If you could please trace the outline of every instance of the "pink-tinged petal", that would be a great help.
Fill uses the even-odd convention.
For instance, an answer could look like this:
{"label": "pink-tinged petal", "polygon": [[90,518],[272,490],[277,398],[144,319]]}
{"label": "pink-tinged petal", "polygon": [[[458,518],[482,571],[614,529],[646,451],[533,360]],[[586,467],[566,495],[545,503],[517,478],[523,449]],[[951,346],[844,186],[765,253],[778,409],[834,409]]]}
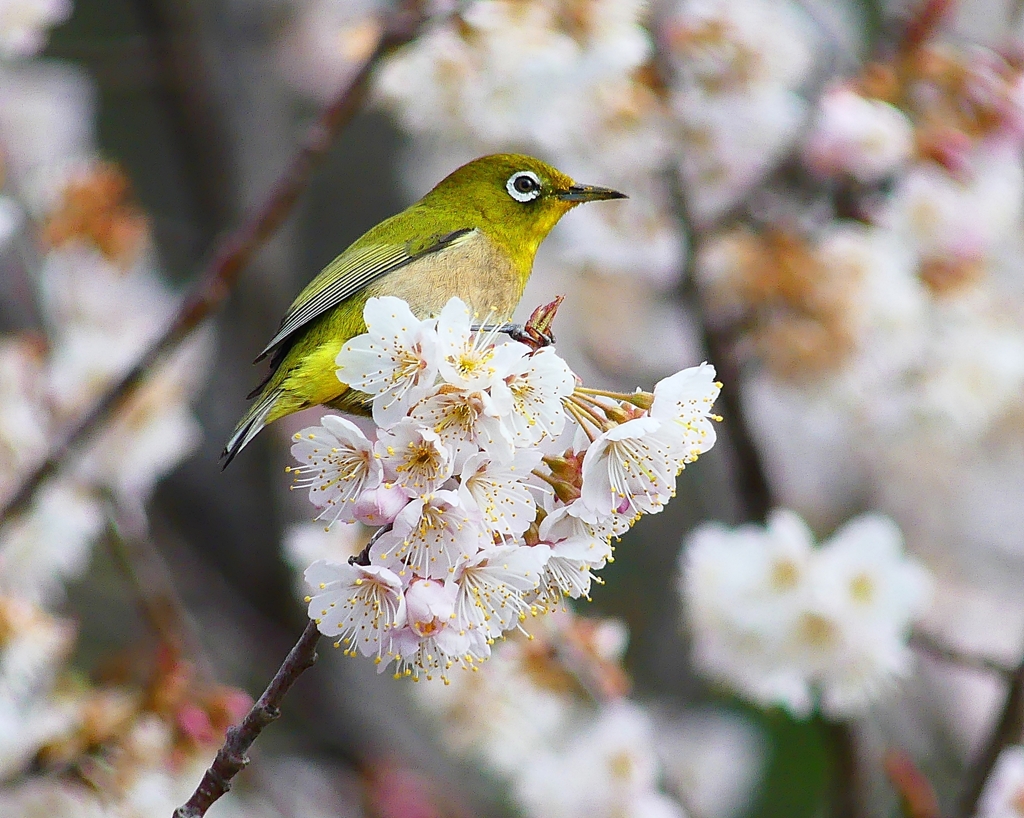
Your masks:
{"label": "pink-tinged petal", "polygon": [[325,415],[318,426],[306,428],[294,435],[291,451],[300,464],[287,470],[295,475],[293,488],[308,489],[311,502],[323,510],[317,519],[327,518],[332,523],[338,520],[353,522],[352,506],[363,491],[378,486],[382,475],[382,468],[374,456],[372,444],[351,421],[337,416]]}
{"label": "pink-tinged petal", "polygon": [[356,520],[370,527],[379,527],[392,523],[409,501],[409,496],[401,487],[392,485],[383,484],[363,492],[356,501],[353,507],[352,512]]}

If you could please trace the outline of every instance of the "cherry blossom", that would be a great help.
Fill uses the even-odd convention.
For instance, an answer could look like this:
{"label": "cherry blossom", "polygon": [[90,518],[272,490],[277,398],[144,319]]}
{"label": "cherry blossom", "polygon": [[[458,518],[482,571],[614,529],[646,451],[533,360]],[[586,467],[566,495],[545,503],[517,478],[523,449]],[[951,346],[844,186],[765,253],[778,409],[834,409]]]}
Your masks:
{"label": "cherry blossom", "polygon": [[305,570],[304,577],[314,593],[307,598],[309,615],[326,636],[338,636],[338,642],[351,656],[358,652],[366,656],[375,655],[379,660],[390,647],[389,632],[406,624],[406,605],[400,578],[385,567],[331,562],[320,559]]}
{"label": "cherry blossom", "polygon": [[343,346],[336,359],[339,380],[354,388],[373,396],[373,412],[375,421],[381,425],[389,425],[404,416],[409,407],[426,394],[433,385],[437,370],[436,335],[430,331],[437,325],[434,319],[418,320],[406,303],[392,296],[368,299],[364,312],[367,333],[355,337]]}
{"label": "cherry blossom", "polygon": [[364,490],[375,488],[381,480],[382,470],[369,441],[357,426],[349,420],[329,414],[323,418],[319,426],[306,428],[295,434],[291,452],[301,465],[288,467],[288,471],[296,475],[292,488],[309,488],[310,502],[323,509],[317,519],[328,517],[332,523],[338,520],[350,521],[355,519],[352,507]]}
{"label": "cherry blossom", "polygon": [[683,575],[681,582],[695,639],[695,660],[708,675],[726,682],[760,704],[780,703],[798,715],[807,715],[817,703],[830,716],[848,716],[861,712],[884,692],[891,681],[908,671],[911,657],[907,646],[910,624],[925,612],[931,593],[931,578],[921,565],[904,554],[901,532],[889,518],[866,514],[847,523],[830,540],[817,548],[806,524],[791,511],[775,511],[765,528],[746,526],[731,530],[719,525],[702,526],[689,537],[682,557]]}

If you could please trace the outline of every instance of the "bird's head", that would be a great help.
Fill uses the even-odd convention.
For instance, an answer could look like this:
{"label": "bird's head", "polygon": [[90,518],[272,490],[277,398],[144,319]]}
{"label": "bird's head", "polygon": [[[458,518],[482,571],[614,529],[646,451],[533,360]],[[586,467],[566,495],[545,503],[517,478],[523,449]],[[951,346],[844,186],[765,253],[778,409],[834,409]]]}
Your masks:
{"label": "bird's head", "polygon": [[577,184],[573,179],[539,159],[522,154],[497,154],[478,158],[459,168],[443,180],[424,198],[423,202],[457,211],[467,217],[467,224],[475,224],[518,256],[522,254],[526,260],[528,270],[537,247],[563,215],[577,205],[585,202],[626,198],[625,194],[608,188]]}

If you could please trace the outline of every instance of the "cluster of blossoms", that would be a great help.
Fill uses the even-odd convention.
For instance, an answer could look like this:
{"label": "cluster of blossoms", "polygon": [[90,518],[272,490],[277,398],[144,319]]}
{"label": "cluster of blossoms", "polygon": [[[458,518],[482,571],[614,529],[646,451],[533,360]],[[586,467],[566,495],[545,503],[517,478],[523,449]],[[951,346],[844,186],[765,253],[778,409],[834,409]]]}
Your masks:
{"label": "cluster of blossoms", "polygon": [[[0,788],[0,814],[16,818],[44,815],[54,818],[134,818],[172,813],[189,795],[228,726],[238,720],[251,703],[247,696],[236,689],[199,684],[187,666],[164,661],[146,691],[124,686],[91,686],[68,678],[63,669],[75,645],[75,626],[7,599],[0,608],[0,622],[20,629],[18,637],[2,647],[3,676],[0,754],[5,785]],[[228,808],[228,814],[273,818],[280,813],[262,807],[257,799],[244,798]],[[36,767],[36,774],[17,776],[29,765]],[[59,774],[73,767],[78,775]]]}
{"label": "cluster of blossoms", "polygon": [[611,538],[623,534],[641,514],[657,512],[674,493],[677,473],[715,443],[711,409],[720,387],[707,363],[659,381],[653,393],[615,394],[577,387],[574,374],[550,346],[538,349],[513,341],[498,342],[497,330],[475,331],[467,306],[452,298],[437,318],[417,319],[399,298],[370,298],[364,312],[368,332],[345,344],[337,359],[339,380],[371,397],[376,436],[372,441],[351,421],[333,415],[296,434],[292,452],[301,465],[290,470],[328,522],[357,520],[382,528],[362,557],[344,565],[320,560],[307,569],[310,617],[350,653],[374,656],[382,668],[396,659],[398,675],[446,677],[452,665],[470,667],[490,656],[490,644],[509,629],[522,628],[527,616],[557,607],[563,597],[586,597],[595,574],[612,556]]}
{"label": "cluster of blossoms", "polygon": [[669,68],[669,105],[679,128],[678,169],[684,181],[693,217],[698,223],[712,223],[743,200],[774,169],[796,141],[809,107],[799,90],[808,79],[815,62],[815,43],[812,27],[799,5],[783,0],[686,0],[672,4],[657,33]]}
{"label": "cluster of blossoms", "polygon": [[798,716],[806,716],[817,704],[828,717],[848,717],[862,712],[892,679],[908,672],[912,658],[907,642],[911,623],[925,612],[931,596],[931,576],[918,562],[904,555],[902,535],[889,518],[867,514],[844,525],[829,541],[816,548],[807,525],[791,511],[773,512],[766,527],[746,526],[730,530],[718,524],[705,524],[689,537],[682,554],[680,588],[695,641],[694,654],[698,668],[762,705],[782,705]]}
{"label": "cluster of blossoms", "polygon": [[[20,58],[16,70],[0,70],[0,259],[5,271],[0,294],[17,326],[36,326],[35,331],[7,333],[0,340],[0,500],[8,500],[22,478],[132,363],[174,312],[178,297],[161,277],[147,217],[134,202],[127,177],[117,166],[98,160],[93,123],[96,112],[94,87],[81,71],[70,65]],[[47,604],[61,597],[64,582],[79,576],[88,564],[92,545],[103,530],[106,496],[139,514],[158,481],[197,447],[202,434],[190,404],[204,375],[210,337],[200,334],[148,377],[146,384],[117,414],[116,419],[71,466],[41,490],[36,503],[0,530],[0,592]],[[43,44],[44,21],[56,22],[70,11],[68,4],[56,2],[5,3],[0,19],[0,38],[13,35],[3,27],[15,20],[35,32],[19,55],[26,58]]]}
{"label": "cluster of blossoms", "polygon": [[[44,456],[60,431],[74,423],[133,361],[175,309],[176,297],[156,273],[146,219],[130,201],[126,177],[113,166],[93,161],[69,171],[63,188],[42,216],[42,236],[46,249],[39,271],[32,270],[47,331],[45,344],[37,337],[13,334],[0,341],[0,368],[10,375],[0,387],[4,423],[0,435],[0,498],[9,496],[23,472]],[[57,479],[42,489],[35,505],[0,530],[0,589],[40,602],[61,597],[62,582],[77,576],[86,568],[92,545],[103,529],[105,494],[139,514],[158,481],[197,447],[202,435],[190,403],[204,373],[210,337],[201,333],[154,373],[85,454]]]}

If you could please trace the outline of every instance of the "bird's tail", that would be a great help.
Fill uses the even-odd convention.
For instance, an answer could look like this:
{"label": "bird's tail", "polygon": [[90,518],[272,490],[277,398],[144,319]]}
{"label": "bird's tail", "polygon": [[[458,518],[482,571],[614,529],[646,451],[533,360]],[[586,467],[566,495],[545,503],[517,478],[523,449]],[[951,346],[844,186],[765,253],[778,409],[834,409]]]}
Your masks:
{"label": "bird's tail", "polygon": [[221,453],[222,469],[227,467],[237,454],[262,430],[268,421],[268,417],[284,391],[279,386],[267,390],[252,404],[237,425]]}

